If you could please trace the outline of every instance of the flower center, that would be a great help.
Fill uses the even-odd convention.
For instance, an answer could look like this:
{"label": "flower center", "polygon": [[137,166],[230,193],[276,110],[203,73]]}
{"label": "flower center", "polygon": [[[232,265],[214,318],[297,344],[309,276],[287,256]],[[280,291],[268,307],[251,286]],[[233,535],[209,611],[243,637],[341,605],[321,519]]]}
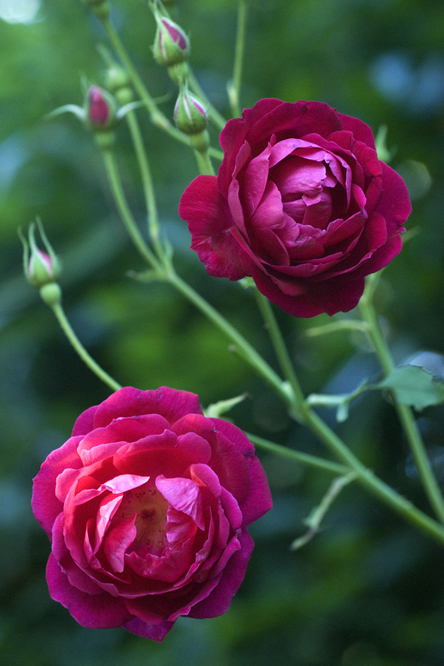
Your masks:
{"label": "flower center", "polygon": [[164,552],[167,545],[166,531],[167,513],[169,504],[155,486],[154,483],[149,482],[125,494],[116,516],[118,520],[126,519],[136,514],[135,525],[137,534],[131,549],[142,555],[145,551],[155,555],[160,555]]}

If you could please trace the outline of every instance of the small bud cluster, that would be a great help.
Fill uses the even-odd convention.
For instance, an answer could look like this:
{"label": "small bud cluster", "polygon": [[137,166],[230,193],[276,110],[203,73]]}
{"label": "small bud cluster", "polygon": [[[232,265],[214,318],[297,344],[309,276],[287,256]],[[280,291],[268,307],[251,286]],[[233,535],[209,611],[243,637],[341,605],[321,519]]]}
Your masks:
{"label": "small bud cluster", "polygon": [[134,94],[130,84],[130,79],[126,71],[114,62],[108,69],[106,73],[105,84],[106,88],[112,93],[120,106],[124,106],[131,103],[134,98]]}
{"label": "small bud cluster", "polygon": [[153,49],[154,58],[158,63],[167,67],[170,76],[180,89],[174,112],[174,118],[177,128],[191,138],[191,143],[196,150],[203,152],[207,150],[209,143],[208,135],[206,131],[208,120],[207,111],[200,100],[189,92],[187,81],[188,74],[189,40],[182,28],[161,11],[156,3],[152,3],[151,7],[157,24],[157,29]]}

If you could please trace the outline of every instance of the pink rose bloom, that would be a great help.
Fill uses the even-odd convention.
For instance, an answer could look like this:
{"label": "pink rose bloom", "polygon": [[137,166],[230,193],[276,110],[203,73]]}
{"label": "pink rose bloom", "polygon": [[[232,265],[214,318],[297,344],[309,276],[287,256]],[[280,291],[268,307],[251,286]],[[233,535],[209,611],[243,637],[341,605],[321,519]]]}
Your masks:
{"label": "pink rose bloom", "polygon": [[218,176],[199,176],[188,186],[182,197],[179,210],[181,217],[188,222],[192,238],[192,245],[210,275],[237,280],[250,275],[261,293],[285,311],[294,316],[309,317],[325,312],[330,315],[340,311],[348,311],[357,305],[364,288],[364,277],[385,267],[400,252],[402,227],[412,210],[405,182],[397,173],[377,158],[372,130],[358,119],[338,113],[323,102],[302,102],[288,103],[275,99],[263,99],[250,109],[244,110],[243,116],[229,121],[219,137],[225,155]]}
{"label": "pink rose bloom", "polygon": [[53,545],[47,568],[47,580],[51,596],[64,605],[82,626],[96,628],[125,627],[129,632],[161,642],[179,616],[198,618],[214,617],[225,613],[242,581],[254,544],[245,527],[271,509],[271,496],[263,468],[254,454],[254,447],[240,429],[224,420],[204,417],[196,394],[163,387],[155,391],[143,391],[128,387],[119,390],[102,403],[87,410],[77,419],[71,439],[49,455],[35,479],[32,503],[35,516],[46,531]]}

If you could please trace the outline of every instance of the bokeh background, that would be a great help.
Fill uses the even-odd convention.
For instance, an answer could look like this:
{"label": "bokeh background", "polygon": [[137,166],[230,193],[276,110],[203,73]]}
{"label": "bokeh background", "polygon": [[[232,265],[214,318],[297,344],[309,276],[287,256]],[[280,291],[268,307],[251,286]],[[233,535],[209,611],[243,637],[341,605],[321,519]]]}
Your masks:
{"label": "bokeh background", "polygon": [[[441,666],[444,662],[444,552],[434,543],[407,526],[355,485],[348,486],[328,513],[323,531],[301,551],[290,552],[290,542],[305,531],[303,520],[325,493],[331,478],[259,451],[273,491],[274,509],[250,529],[257,544],[244,582],[225,617],[202,621],[181,619],[161,646],[122,630],[86,630],[47,594],[44,572],[50,544],[30,511],[31,481],[47,454],[67,439],[78,413],[108,397],[109,390],[85,368],[66,342],[52,315],[22,276],[22,253],[16,230],[39,216],[64,265],[62,284],[67,315],[89,352],[121,383],[148,389],[166,385],[199,393],[203,405],[247,392],[249,397],[229,414],[239,426],[280,443],[319,455],[328,455],[312,436],[291,421],[271,391],[229,350],[225,338],[168,286],[135,282],[126,273],[144,268],[119,225],[98,152],[88,134],[73,115],[44,120],[49,111],[68,103],[82,104],[80,77],[101,84],[102,64],[95,45],[107,41],[100,25],[80,0],[0,0],[0,663],[10,666],[143,666],[242,666],[278,663],[305,666]],[[438,376],[443,372],[444,332],[444,2],[436,0],[250,0],[242,105],[247,106],[266,96],[324,101],[344,113],[360,117],[375,130],[386,124],[393,165],[406,179],[415,208],[407,227],[418,231],[385,272],[376,300],[397,361],[426,350]],[[176,213],[181,193],[197,172],[192,152],[151,126],[143,110],[138,111],[152,164],[163,228],[174,247],[178,270],[249,338],[274,366],[275,361],[252,297],[236,284],[210,278],[189,248],[188,232]],[[363,377],[378,377],[378,367],[364,340],[341,332],[313,339],[305,329],[329,321],[327,317],[301,321],[277,313],[306,392],[343,392],[353,389]],[[322,413],[361,458],[395,488],[428,510],[390,404],[375,392],[355,402],[349,420],[337,427],[332,412]],[[231,77],[237,6],[236,0],[178,0],[173,16],[191,34],[193,70],[215,105],[227,115],[226,82]],[[153,62],[151,51],[155,25],[144,0],[114,0],[112,17],[152,95],[162,98],[162,110],[171,117],[176,93],[164,70]],[[143,199],[124,124],[118,130],[117,151],[127,193],[138,221],[144,226]],[[435,406],[417,415],[439,479],[444,482],[443,409]]]}

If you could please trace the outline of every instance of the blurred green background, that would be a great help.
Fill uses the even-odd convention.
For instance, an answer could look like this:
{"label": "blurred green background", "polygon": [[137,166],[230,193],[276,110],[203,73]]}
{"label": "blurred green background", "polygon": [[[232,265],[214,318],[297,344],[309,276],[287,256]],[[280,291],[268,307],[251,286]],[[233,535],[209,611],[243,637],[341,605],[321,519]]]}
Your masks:
{"label": "blurred green background", "polygon": [[[227,342],[202,316],[166,285],[134,282],[125,273],[144,268],[119,225],[98,152],[87,132],[73,116],[61,116],[49,122],[43,117],[58,106],[81,102],[80,76],[100,84],[102,66],[95,44],[107,41],[100,25],[79,0],[0,0],[0,616],[0,662],[8,666],[143,666],[242,666],[280,663],[301,666],[440,666],[444,663],[444,556],[439,547],[406,525],[353,484],[347,487],[326,518],[325,529],[305,548],[292,554],[289,543],[305,529],[302,521],[325,493],[331,478],[260,452],[273,491],[274,509],[250,529],[257,544],[243,585],[225,617],[202,621],[181,619],[161,646],[122,630],[89,630],[79,627],[64,608],[48,597],[44,572],[50,544],[30,511],[31,481],[47,454],[67,439],[78,413],[108,397],[109,390],[85,368],[64,339],[52,315],[22,276],[22,253],[16,230],[40,215],[50,240],[64,262],[62,284],[67,315],[88,350],[120,383],[155,389],[162,384],[199,393],[203,405],[248,391],[249,397],[229,414],[240,427],[281,443],[324,456],[326,452],[310,434],[289,420],[277,399],[228,348]],[[420,230],[386,271],[376,300],[398,362],[421,350],[428,351],[437,374],[443,373],[444,331],[444,2],[436,0],[251,0],[242,102],[246,107],[267,96],[325,101],[343,113],[360,117],[376,131],[383,124],[388,125],[388,145],[395,150],[392,164],[406,179],[415,207],[407,227]],[[191,151],[153,128],[142,109],[138,112],[153,168],[163,228],[174,246],[178,270],[249,338],[274,366],[275,360],[251,295],[229,281],[210,279],[189,246],[188,232],[176,213],[180,195],[197,171]],[[343,392],[353,389],[362,378],[377,376],[378,366],[362,340],[342,333],[311,339],[303,331],[329,319],[297,320],[277,313],[306,392]],[[357,401],[347,422],[337,427],[331,412],[322,413],[364,461],[394,487],[428,510],[391,406],[378,395],[371,394]],[[173,15],[191,36],[193,70],[215,105],[227,115],[226,82],[231,77],[237,6],[236,0],[178,0]],[[155,25],[144,0],[116,0],[112,6],[112,18],[153,96],[167,96],[160,108],[171,117],[176,93],[164,70],[153,62],[150,49]],[[126,190],[137,219],[144,225],[143,199],[124,124],[119,128],[117,150]],[[417,416],[440,481],[444,482],[443,409],[429,408]]]}

